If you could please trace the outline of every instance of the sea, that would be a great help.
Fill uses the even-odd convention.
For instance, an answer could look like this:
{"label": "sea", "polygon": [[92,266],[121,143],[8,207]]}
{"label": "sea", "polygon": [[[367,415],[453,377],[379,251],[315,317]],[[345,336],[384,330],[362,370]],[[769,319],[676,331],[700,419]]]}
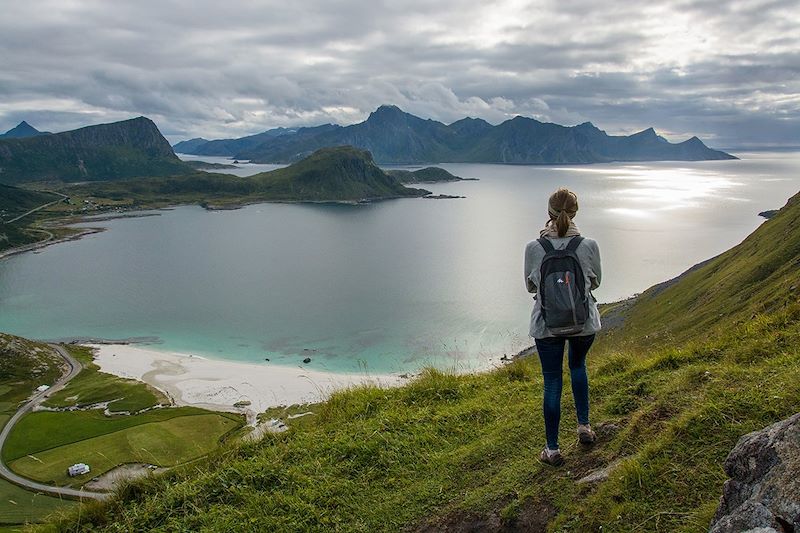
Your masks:
{"label": "sea", "polygon": [[[103,232],[0,260],[0,331],[37,339],[94,339],[141,342],[151,349],[270,365],[303,365],[330,372],[412,372],[426,366],[465,371],[491,366],[531,344],[527,331],[533,301],[524,284],[523,251],[527,242],[536,238],[547,217],[547,198],[560,186],[577,192],[580,209],[575,221],[585,235],[598,240],[603,262],[602,285],[594,293],[600,303],[630,297],[734,246],[766,220],[757,213],[783,206],[800,188],[800,152],[736,153],[740,160],[693,162],[622,163],[567,166],[468,164],[437,165],[471,181],[420,185],[437,194],[465,196],[457,199],[398,199],[358,205],[263,203],[225,211],[209,211],[194,205],[142,213],[148,216],[89,221],[79,226],[104,228]],[[240,168],[222,171],[245,176],[277,167],[273,165],[240,164]],[[185,158],[230,163],[224,158]]]}

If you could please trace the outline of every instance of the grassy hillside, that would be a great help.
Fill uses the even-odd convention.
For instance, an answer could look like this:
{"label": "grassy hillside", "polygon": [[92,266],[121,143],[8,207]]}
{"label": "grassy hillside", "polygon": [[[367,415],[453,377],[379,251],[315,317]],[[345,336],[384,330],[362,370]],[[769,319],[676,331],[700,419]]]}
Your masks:
{"label": "grassy hillside", "polygon": [[0,184],[0,251],[9,248],[34,242],[42,238],[41,233],[29,230],[26,225],[30,222],[31,216],[11,224],[4,223],[30,210],[60,199],[58,195],[52,193],[33,191]]}
{"label": "grassy hillside", "polygon": [[[260,443],[229,447],[207,462],[128,486],[112,501],[83,508],[80,524],[74,512],[44,529],[99,530],[449,531],[551,530],[570,531],[706,531],[721,494],[724,458],[741,435],[800,411],[800,305],[796,288],[800,282],[800,232],[796,226],[800,205],[797,196],[739,246],[670,283],[650,290],[637,300],[611,308],[617,328],[605,332],[589,359],[593,423],[600,437],[594,448],[582,449],[576,443],[569,385],[565,383],[561,441],[566,463],[561,469],[542,466],[536,458],[544,442],[538,361],[524,358],[488,374],[456,376],[430,370],[407,386],[391,390],[363,387],[339,393],[317,408],[316,416],[284,434],[270,436]],[[582,477],[608,467],[607,478],[579,484]]]}

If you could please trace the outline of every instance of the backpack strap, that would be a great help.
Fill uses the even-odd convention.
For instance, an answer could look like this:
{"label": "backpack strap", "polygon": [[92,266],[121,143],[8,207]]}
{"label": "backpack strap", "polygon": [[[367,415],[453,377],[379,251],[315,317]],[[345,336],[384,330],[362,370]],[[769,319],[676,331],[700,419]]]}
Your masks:
{"label": "backpack strap", "polygon": [[552,244],[548,239],[544,237],[540,237],[537,241],[543,248],[546,254],[554,251],[555,250]]}
{"label": "backpack strap", "polygon": [[567,251],[575,252],[580,244],[584,239],[585,238],[579,235],[573,237],[568,244],[566,248]]}

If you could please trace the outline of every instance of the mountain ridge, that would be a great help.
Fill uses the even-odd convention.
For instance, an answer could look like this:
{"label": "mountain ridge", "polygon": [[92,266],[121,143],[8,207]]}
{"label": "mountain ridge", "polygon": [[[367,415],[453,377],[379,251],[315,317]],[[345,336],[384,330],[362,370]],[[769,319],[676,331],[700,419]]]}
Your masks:
{"label": "mountain ridge", "polygon": [[[495,126],[481,119],[466,117],[448,125],[431,119],[424,119],[408,113],[393,105],[381,105],[362,122],[346,126],[333,126],[324,130],[309,129],[301,136],[291,133],[261,137],[269,132],[241,138],[249,141],[258,140],[260,144],[245,146],[227,141],[228,151],[213,153],[261,163],[287,163],[301,158],[317,149],[330,146],[349,145],[370,151],[380,164],[411,164],[453,162],[521,164],[582,164],[621,161],[694,160],[736,159],[732,155],[708,148],[696,136],[680,143],[671,143],[657,134],[652,127],[628,136],[611,136],[590,122],[568,127],[518,115]],[[218,140],[193,148],[201,156],[204,148]]]}
{"label": "mountain ridge", "polygon": [[40,181],[60,181],[65,182],[106,180],[148,175],[161,176],[184,172],[190,168],[177,158],[169,144],[152,121],[144,116],[112,123],[88,126],[60,133],[23,138],[0,138],[0,183],[12,185],[23,182]]}

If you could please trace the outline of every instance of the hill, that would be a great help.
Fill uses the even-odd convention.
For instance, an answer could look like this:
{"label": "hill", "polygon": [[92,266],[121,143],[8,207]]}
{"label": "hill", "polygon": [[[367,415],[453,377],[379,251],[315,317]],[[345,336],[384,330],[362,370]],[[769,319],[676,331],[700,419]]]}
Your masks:
{"label": "hill", "polygon": [[0,251],[31,243],[41,239],[42,232],[29,229],[30,217],[11,223],[6,223],[33,209],[61,199],[58,195],[52,193],[33,191],[0,184]]}
{"label": "hill", "polygon": [[243,178],[224,174],[197,172],[188,175],[166,178],[148,178],[82,185],[71,188],[70,192],[80,195],[119,200],[128,199],[135,205],[169,204],[198,202],[208,206],[238,205],[260,201],[339,201],[352,202],[404,197],[415,197],[427,195],[428,191],[405,187],[394,177],[389,175],[377,166],[368,152],[345,146],[319,150],[310,156],[287,167]]}
{"label": "hill", "polygon": [[[495,126],[479,119],[466,118],[447,125],[430,119],[425,120],[405,112],[394,106],[381,106],[363,122],[345,127],[333,126],[314,128],[302,128],[296,132],[267,137],[251,136],[235,142],[226,139],[216,146],[224,149],[212,155],[223,155],[264,163],[285,163],[294,161],[320,148],[341,145],[350,145],[370,151],[380,164],[410,164],[440,162],[503,163],[524,164],[576,164],[621,161],[736,159],[729,154],[710,149],[695,137],[678,144],[669,143],[651,128],[630,136],[610,136],[590,123],[568,127],[518,116]],[[253,146],[244,146],[244,139]]]}
{"label": "hill", "polygon": [[423,183],[448,182],[453,181],[462,181],[465,179],[454,175],[442,168],[438,167],[429,167],[413,171],[397,169],[393,170],[386,170],[388,174],[396,178],[402,183],[406,184]]}
{"label": "hill", "polygon": [[52,193],[29,190],[0,184],[0,221],[15,217],[31,209],[59,199],[58,195]]}
{"label": "hill", "polygon": [[48,132],[41,132],[30,125],[26,121],[22,121],[16,126],[3,134],[0,134],[0,139],[7,138],[24,138],[51,134]]}
{"label": "hill", "polygon": [[317,414],[302,423],[289,419],[290,431],[253,443],[229,448],[207,461],[163,476],[135,482],[110,500],[52,523],[50,529],[81,527],[106,531],[167,529],[182,530],[506,531],[707,531],[726,478],[721,464],[740,436],[800,411],[800,227],[800,198],[798,194],[740,245],[637,298],[604,309],[604,319],[617,325],[602,335],[588,358],[593,422],[600,439],[592,449],[579,448],[575,441],[570,392],[564,391],[561,441],[567,464],[559,470],[539,464],[536,459],[544,440],[540,411],[542,387],[538,360],[523,357],[490,373],[463,376],[428,370],[408,385],[391,390],[363,387],[333,394],[328,402],[308,408]]}
{"label": "hill", "polygon": [[169,144],[152,121],[144,117],[119,122],[86,127],[62,133],[15,139],[0,139],[0,183],[13,185],[18,183],[36,181],[59,181],[66,182],[108,180],[139,176],[163,176],[186,172],[188,168],[174,154]]}

